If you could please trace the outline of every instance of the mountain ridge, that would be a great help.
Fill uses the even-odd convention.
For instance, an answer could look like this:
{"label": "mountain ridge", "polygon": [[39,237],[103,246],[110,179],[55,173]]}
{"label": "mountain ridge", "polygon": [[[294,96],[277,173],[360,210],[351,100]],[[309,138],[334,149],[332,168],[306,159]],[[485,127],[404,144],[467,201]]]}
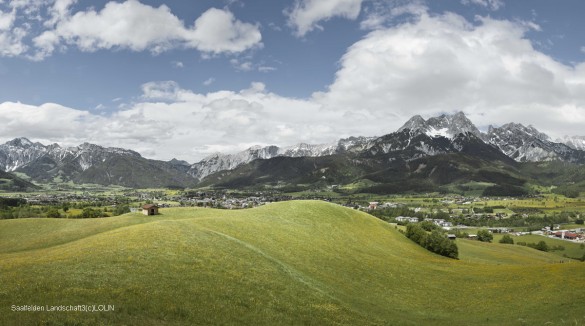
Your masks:
{"label": "mountain ridge", "polygon": [[525,126],[519,123],[509,123],[498,127],[490,126],[484,134],[461,111],[454,114],[444,114],[426,120],[419,115],[415,115],[396,131],[379,137],[354,137],[342,138],[335,142],[315,145],[304,143],[283,147],[273,145],[265,146],[254,146],[234,154],[215,153],[193,164],[175,159],[164,161],[146,159],[135,151],[86,143],[70,147],[62,147],[57,144],[44,145],[21,136],[0,145],[0,170],[26,173],[33,181],[46,182],[56,180],[129,186],[174,186],[185,187],[192,186],[221,171],[233,171],[240,167],[258,160],[268,160],[280,157],[289,158],[318,158],[328,156],[345,157],[349,160],[365,161],[374,166],[383,166],[373,162],[383,157],[390,162],[396,160],[407,162],[431,156],[454,154],[471,155],[483,159],[499,161],[511,166],[513,162],[524,162],[561,161],[580,164],[585,163],[585,151],[579,149],[579,137],[564,138],[573,145],[552,141],[550,137],[531,126]]}

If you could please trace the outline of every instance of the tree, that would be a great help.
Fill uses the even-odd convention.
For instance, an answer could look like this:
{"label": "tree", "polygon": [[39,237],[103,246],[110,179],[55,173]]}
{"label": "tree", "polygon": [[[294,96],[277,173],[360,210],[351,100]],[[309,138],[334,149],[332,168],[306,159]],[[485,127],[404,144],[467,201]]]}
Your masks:
{"label": "tree", "polygon": [[52,207],[47,211],[46,216],[49,218],[60,218],[61,216],[61,215],[57,209],[53,207]]}
{"label": "tree", "polygon": [[430,232],[434,230],[440,229],[440,227],[430,221],[423,221],[419,223],[420,227],[426,231],[428,231]]}
{"label": "tree", "polygon": [[514,240],[513,239],[510,235],[506,234],[499,240],[499,243],[506,244],[514,244]]}
{"label": "tree", "polygon": [[130,213],[130,209],[128,205],[119,205],[117,206],[116,206],[113,212],[113,215],[116,216],[128,213]]}
{"label": "tree", "polygon": [[426,233],[419,225],[415,224],[407,224],[406,236],[413,241],[424,247],[425,245],[427,235]]}
{"label": "tree", "polygon": [[549,250],[548,246],[546,242],[541,240],[541,241],[538,242],[534,248],[541,251],[545,251],[545,252]]}
{"label": "tree", "polygon": [[101,211],[97,209],[93,209],[89,207],[87,207],[83,209],[81,216],[83,218],[93,218],[102,217],[103,215],[102,211]]}
{"label": "tree", "polygon": [[425,247],[430,251],[447,257],[454,258],[454,259],[458,258],[458,249],[454,241],[450,240],[441,232],[437,230],[433,230],[431,234],[427,236]]}
{"label": "tree", "polygon": [[482,229],[477,232],[477,238],[479,241],[486,242],[490,242],[493,240],[493,236],[488,230]]}

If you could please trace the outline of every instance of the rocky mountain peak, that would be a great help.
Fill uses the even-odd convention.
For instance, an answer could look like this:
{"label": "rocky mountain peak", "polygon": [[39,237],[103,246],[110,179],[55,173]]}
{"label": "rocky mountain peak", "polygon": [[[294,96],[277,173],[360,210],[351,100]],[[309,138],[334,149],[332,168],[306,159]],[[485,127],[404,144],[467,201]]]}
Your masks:
{"label": "rocky mountain peak", "polygon": [[398,129],[398,133],[406,129],[408,129],[414,132],[422,131],[424,132],[428,127],[426,120],[424,120],[420,115],[416,115],[412,117],[403,125],[403,126]]}
{"label": "rocky mountain peak", "polygon": [[18,147],[27,148],[33,145],[33,142],[32,142],[28,139],[24,137],[19,137],[21,138],[16,138],[12,140],[5,143],[6,145],[11,146]]}
{"label": "rocky mountain peak", "polygon": [[173,165],[177,165],[190,166],[190,165],[187,161],[181,160],[174,158],[170,160],[169,163]]}
{"label": "rocky mountain peak", "polygon": [[539,131],[531,125],[525,126],[519,123],[512,123],[514,122],[505,124],[499,128],[490,126],[488,130],[488,137],[495,134],[499,134],[501,137],[503,133],[504,134],[512,136],[516,138],[520,137],[524,139],[537,139],[543,141],[549,141],[550,137],[546,134]]}
{"label": "rocky mountain peak", "polygon": [[559,160],[573,162],[577,162],[581,161],[585,153],[558,142],[552,142],[547,134],[541,132],[531,125],[525,126],[519,123],[509,123],[499,127],[490,127],[486,136],[487,142],[499,148],[503,153],[517,161],[542,161]]}
{"label": "rocky mountain peak", "polygon": [[438,137],[440,136],[452,139],[459,134],[471,133],[481,138],[481,133],[473,123],[467,118],[463,112],[458,112],[452,115],[443,114],[437,117],[432,117],[425,121],[420,115],[416,115],[409,119],[402,127],[398,129],[398,132],[408,129],[416,133],[424,133],[431,137]]}

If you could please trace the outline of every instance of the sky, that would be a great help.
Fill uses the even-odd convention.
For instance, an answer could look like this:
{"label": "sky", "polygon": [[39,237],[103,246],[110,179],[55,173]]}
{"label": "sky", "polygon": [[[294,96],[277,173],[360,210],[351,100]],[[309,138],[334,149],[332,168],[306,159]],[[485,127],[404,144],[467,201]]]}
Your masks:
{"label": "sky", "polygon": [[151,159],[168,160],[175,158],[193,163],[215,152],[233,153],[255,145],[287,146],[302,142],[316,144],[331,143],[348,136],[379,136],[393,132],[416,113],[426,118],[463,111],[481,130],[511,122],[531,125],[553,137],[585,135],[585,37],[584,0],[551,1],[547,0],[301,0],[272,1],[220,0],[178,1],[133,0],[113,1],[75,0],[0,0],[0,143],[22,136],[48,145],[75,146],[85,142],[132,149]]}

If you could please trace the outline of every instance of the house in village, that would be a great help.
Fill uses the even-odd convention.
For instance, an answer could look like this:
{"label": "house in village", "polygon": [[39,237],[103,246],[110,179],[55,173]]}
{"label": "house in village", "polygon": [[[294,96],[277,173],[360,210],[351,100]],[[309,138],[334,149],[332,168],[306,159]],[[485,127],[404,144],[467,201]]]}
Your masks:
{"label": "house in village", "polygon": [[411,217],[399,216],[394,219],[398,222],[418,223],[418,221],[419,221],[417,217]]}
{"label": "house in village", "polygon": [[142,213],[145,215],[157,215],[158,213],[158,206],[153,204],[147,204],[142,206]]}

